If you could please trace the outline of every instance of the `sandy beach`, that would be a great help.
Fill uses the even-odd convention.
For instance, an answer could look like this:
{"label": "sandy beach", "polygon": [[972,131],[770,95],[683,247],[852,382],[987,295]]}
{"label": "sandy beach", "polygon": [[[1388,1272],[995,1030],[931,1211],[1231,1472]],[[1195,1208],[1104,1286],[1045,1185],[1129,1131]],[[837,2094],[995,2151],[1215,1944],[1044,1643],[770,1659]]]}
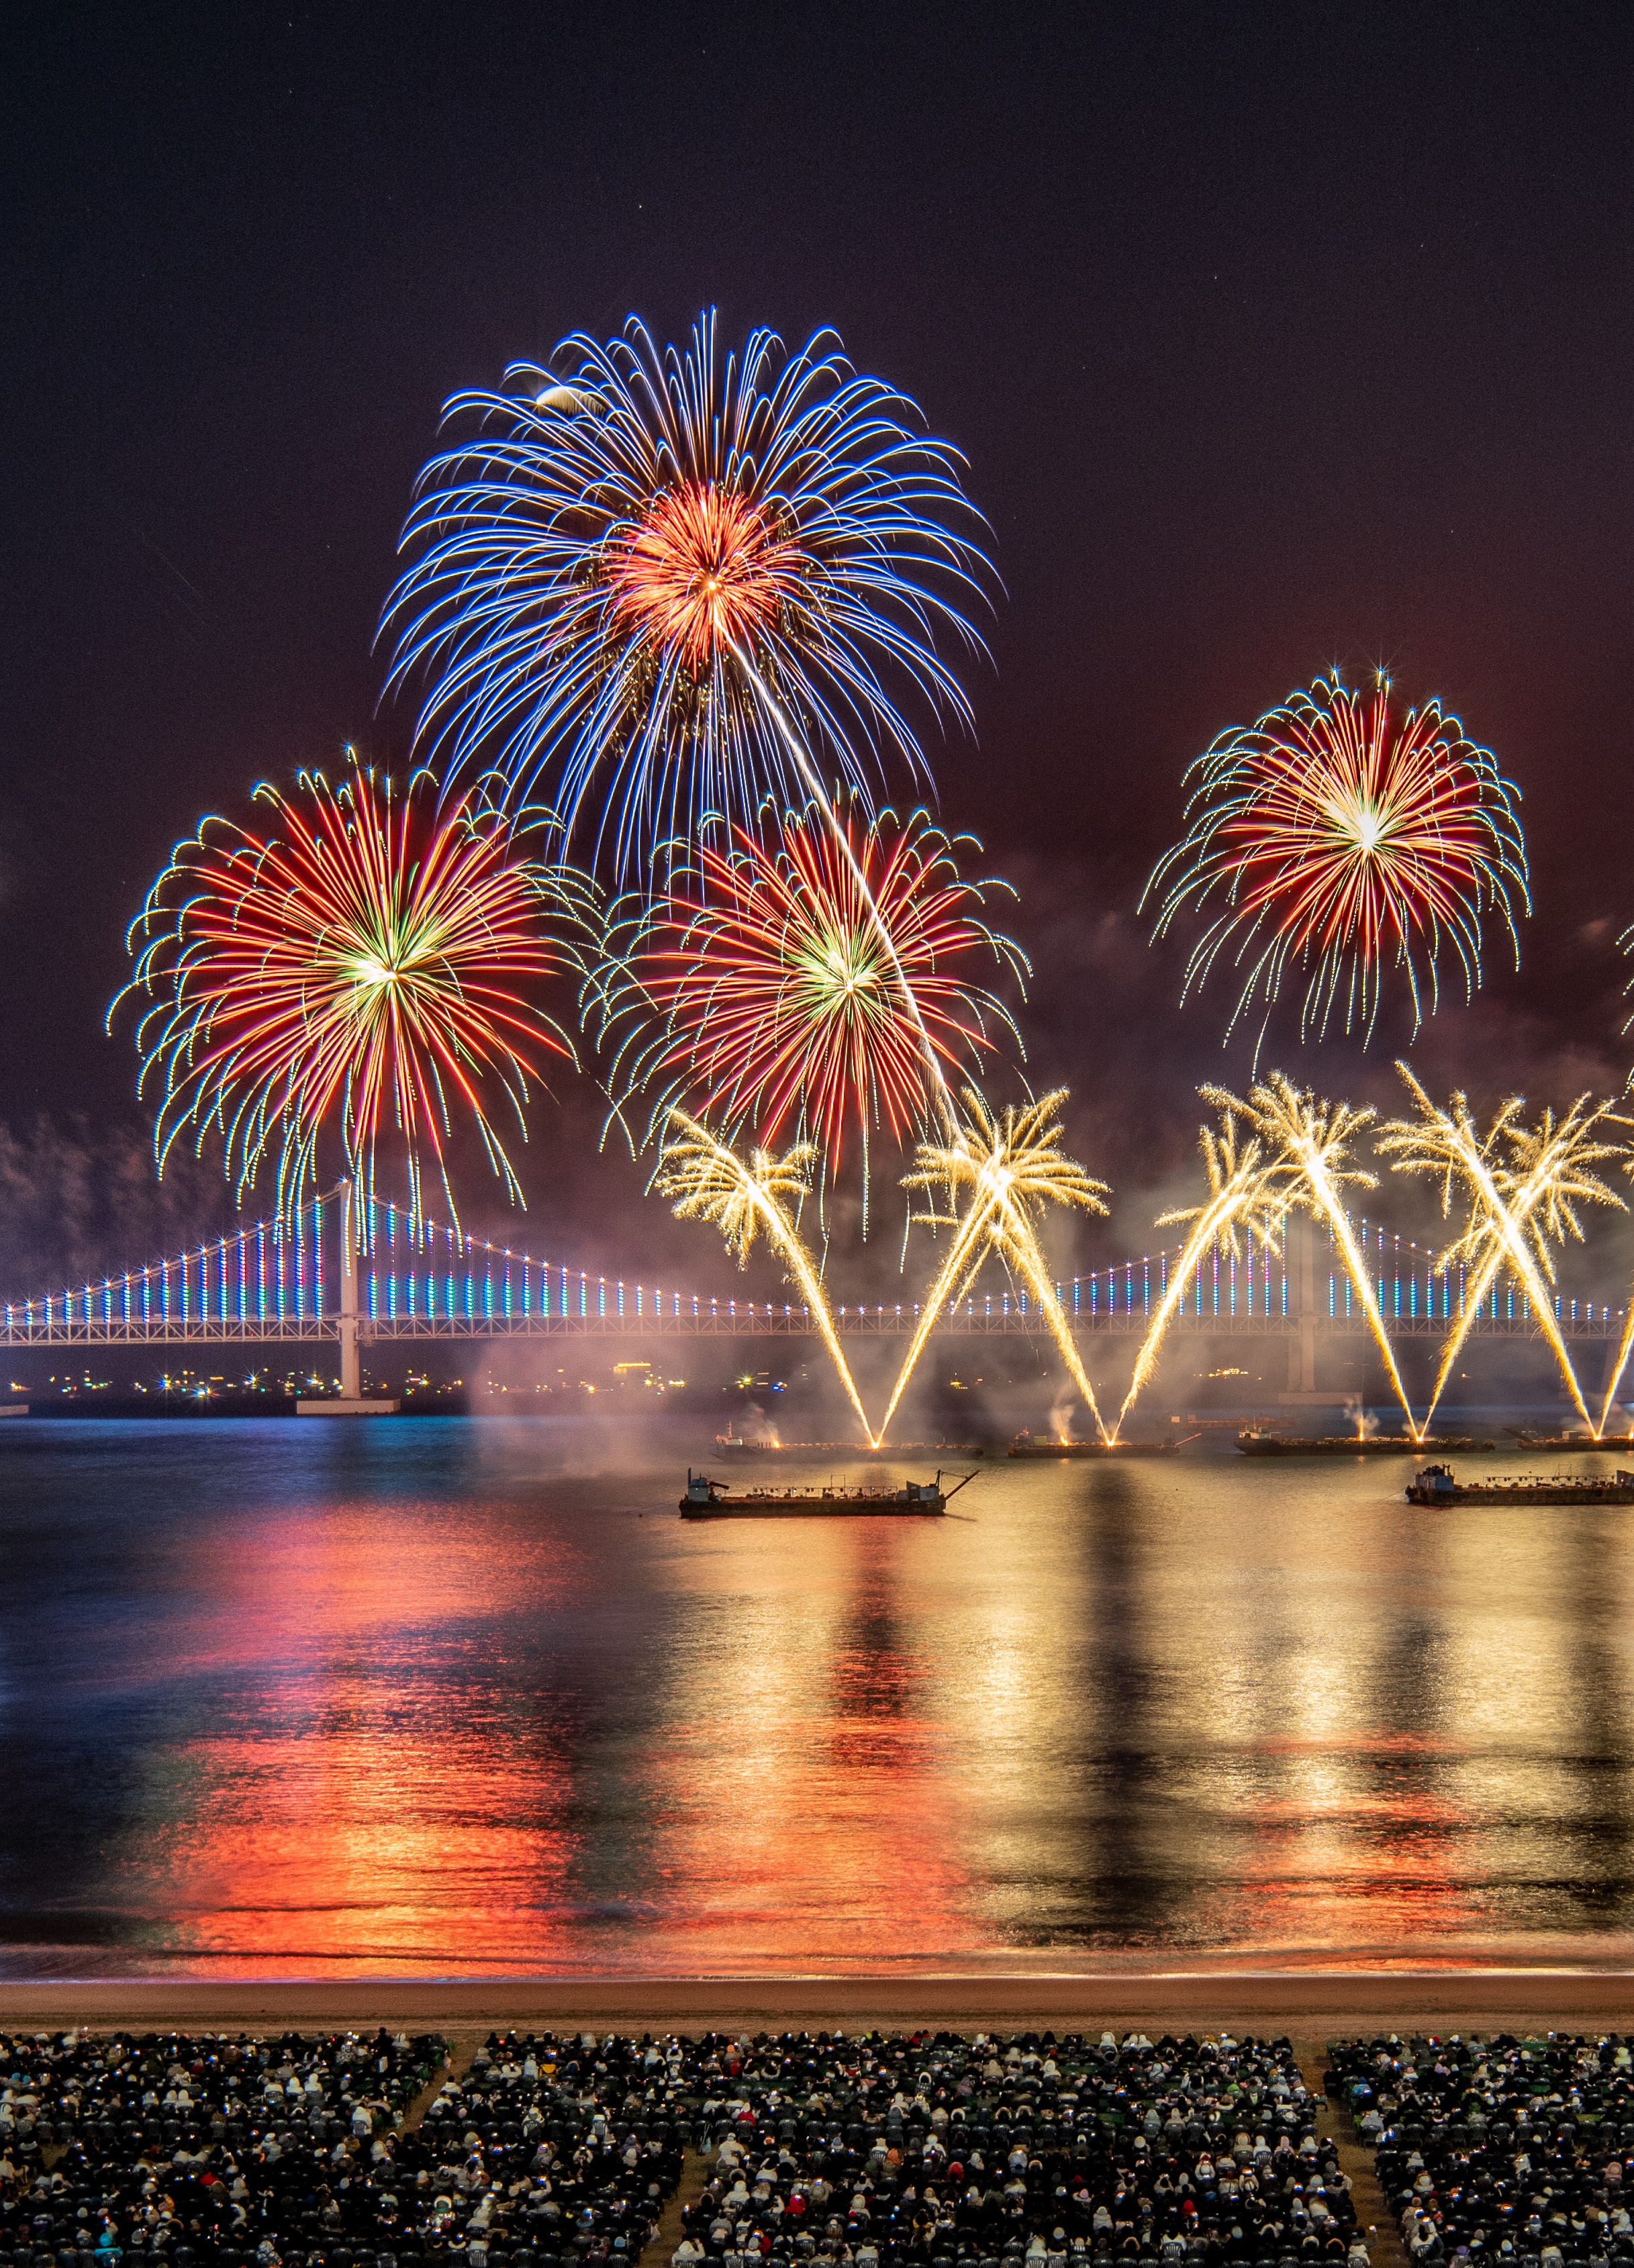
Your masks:
{"label": "sandy beach", "polygon": [[1498,1970],[1189,1973],[1178,1969],[1149,1974],[733,1978],[291,1980],[166,1979],[25,1982],[0,1984],[0,2030],[63,2028],[237,2030],[402,2028],[464,2033],[507,2027],[698,2032],[751,2026],[756,2030],[979,2029],[1259,2030],[1314,2037],[1384,2031],[1634,2029],[1634,1972]]}

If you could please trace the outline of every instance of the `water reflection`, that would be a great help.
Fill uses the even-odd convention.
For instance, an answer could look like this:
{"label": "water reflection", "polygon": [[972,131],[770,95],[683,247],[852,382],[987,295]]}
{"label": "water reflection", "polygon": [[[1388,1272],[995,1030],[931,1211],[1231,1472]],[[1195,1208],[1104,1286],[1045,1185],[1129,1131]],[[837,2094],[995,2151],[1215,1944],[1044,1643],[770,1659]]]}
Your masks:
{"label": "water reflection", "polygon": [[0,1848],[0,1963],[11,1972],[753,1970],[1326,1959],[1542,1957],[1626,1962],[1634,1900],[1630,1530],[1615,1513],[1411,1513],[1392,1470],[1253,1467],[1215,1456],[1157,1468],[994,1467],[961,1500],[961,1521],[681,1526],[672,1512],[687,1436],[631,1444],[583,1428],[432,1422],[377,1428],[14,1426],[0,1444],[0,1792],[12,1830]]}
{"label": "water reflection", "polygon": [[[104,1887],[146,1918],[142,1942],[185,1945],[212,1956],[274,1951],[282,1962],[462,1956],[531,1902],[557,1903],[572,1840],[564,1823],[567,1756],[559,1732],[571,1708],[540,1708],[536,1685],[511,1678],[493,1631],[536,1602],[571,1596],[578,1554],[547,1555],[541,1538],[516,1533],[502,1506],[473,1505],[451,1519],[445,1504],[347,1502],[253,1517],[242,1535],[222,1521],[188,1550],[197,1602],[170,1652],[177,1716],[175,1740],[151,1754],[145,1799],[108,1850]],[[442,1896],[447,1856],[481,1822],[481,1852],[463,1865],[457,1907]]]}
{"label": "water reflection", "polygon": [[922,1627],[924,1589],[936,1581],[937,1531],[836,1521],[826,1527],[721,1528],[692,1532],[686,1581],[704,1638],[681,1646],[666,1720],[650,1764],[652,1813],[665,1826],[664,1864],[670,1879],[694,1885],[692,1912],[663,1914],[667,1961],[707,1969],[799,1963],[810,1950],[861,1965],[907,1933],[916,1948],[960,1943],[967,1929],[968,1861],[960,1849],[958,1756],[935,1699],[938,1667]]}

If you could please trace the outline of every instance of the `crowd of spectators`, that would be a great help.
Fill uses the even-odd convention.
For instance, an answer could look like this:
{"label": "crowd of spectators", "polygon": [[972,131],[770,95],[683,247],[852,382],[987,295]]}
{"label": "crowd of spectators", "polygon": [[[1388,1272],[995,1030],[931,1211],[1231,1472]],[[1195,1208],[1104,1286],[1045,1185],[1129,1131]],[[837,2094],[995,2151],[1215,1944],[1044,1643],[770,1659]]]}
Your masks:
{"label": "crowd of spectators", "polygon": [[939,2034],[794,2036],[688,2043],[699,2095],[699,2132],[714,2148],[707,2188],[688,2209],[676,2268],[809,2263],[819,2268],[1073,2268],[1087,2263],[1243,2264],[1367,2261],[1334,2146],[1315,2139],[1315,2111],[1287,2041],[1036,2034],[968,2037]]}
{"label": "crowd of spectators", "polygon": [[[494,2035],[457,2078],[440,2036],[367,2037],[58,2035],[0,2039],[0,2268],[130,2268],[144,2261],[181,2268],[416,2268],[446,2256],[452,2268],[541,2268],[541,2264],[630,2261],[651,2239],[682,2170],[683,2051],[678,2043]],[[405,2111],[438,2080],[423,2117],[404,2124]]]}
{"label": "crowd of spectators", "polygon": [[690,2096],[686,2042],[582,2035],[563,2036],[492,2033],[463,2077],[447,2079],[408,2146],[430,2185],[432,2220],[427,2233],[431,2248],[461,2250],[471,2268],[529,2268],[546,2261],[628,2263],[656,2235],[663,2209],[679,2183],[696,2098]]}
{"label": "crowd of spectators", "polygon": [[58,2036],[0,2039],[0,2268],[628,2268],[656,2236],[689,2148],[695,2154],[674,2268],[1368,2268],[1349,2187],[1286,2040],[1098,2035],[809,2034],[670,2037],[497,2033],[458,2071],[438,2036]]}
{"label": "crowd of spectators", "polygon": [[[1285,2039],[1094,2035],[809,2034],[671,2037],[496,2033],[457,2073],[437,2035],[59,2035],[0,2037],[0,2268],[629,2268],[655,2238],[690,2149],[697,2154],[673,2268],[1368,2268],[1350,2186]],[[1491,2268],[1634,2268],[1634,2046],[1619,2036],[1345,2041],[1330,2045],[1329,2090],[1348,2102],[1414,2264]],[[429,2094],[423,2117],[403,2124],[409,2104]]]}
{"label": "crowd of spectators", "polygon": [[163,2260],[182,2268],[269,2268],[279,2260],[321,2258],[339,2268],[376,2261],[407,2219],[402,2176],[394,2159],[404,2110],[445,2061],[441,2038],[381,2033],[372,2037],[348,2035],[323,2038],[121,2034],[0,2036],[0,2259],[24,2268],[80,2268]]}
{"label": "crowd of spectators", "polygon": [[1414,2262],[1483,2268],[1492,2262],[1540,2264],[1540,2268],[1634,2261],[1634,2224],[1625,2196],[1625,2168],[1634,2191],[1634,2064],[1630,2043],[1617,2036],[1551,2035],[1404,2039],[1395,2035],[1329,2045],[1329,2088],[1348,2101],[1364,2138],[1374,2146],[1379,2179]]}

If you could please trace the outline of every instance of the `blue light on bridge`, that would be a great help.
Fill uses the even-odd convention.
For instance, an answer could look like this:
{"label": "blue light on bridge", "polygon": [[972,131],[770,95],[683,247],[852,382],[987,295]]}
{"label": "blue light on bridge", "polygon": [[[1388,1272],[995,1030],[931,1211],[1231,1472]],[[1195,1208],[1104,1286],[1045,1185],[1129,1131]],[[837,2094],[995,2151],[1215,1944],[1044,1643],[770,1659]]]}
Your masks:
{"label": "blue light on bridge", "polygon": [[[555,1264],[498,1248],[398,1207],[369,1201],[358,1222],[368,1264],[358,1266],[358,1304],[368,1324],[462,1324],[475,1333],[551,1322],[706,1322],[771,1326],[779,1312],[776,1304],[717,1300],[659,1288]],[[206,1336],[262,1322],[294,1329],[333,1317],[324,1285],[345,1209],[333,1196],[302,1207],[285,1230],[262,1221],[150,1266],[5,1307],[9,1331]],[[1241,1251],[1213,1248],[1181,1285],[1176,1313],[1196,1322],[1290,1319],[1289,1273],[1273,1241],[1246,1232]],[[1470,1298],[1465,1269],[1436,1268],[1432,1256],[1364,1218],[1357,1226],[1380,1313],[1414,1328],[1465,1314]],[[1167,1250],[1056,1283],[1055,1298],[1078,1320],[1148,1319],[1170,1290]],[[1014,1287],[949,1303],[949,1320],[1034,1322],[1039,1299]],[[1330,1236],[1326,1317],[1352,1324],[1364,1302]],[[1491,1326],[1522,1324],[1534,1309],[1512,1280],[1483,1287],[1478,1317]],[[1610,1309],[1556,1294],[1552,1311],[1562,1325],[1581,1330],[1610,1325]],[[849,1317],[906,1318],[919,1310],[904,1302],[842,1309]]]}

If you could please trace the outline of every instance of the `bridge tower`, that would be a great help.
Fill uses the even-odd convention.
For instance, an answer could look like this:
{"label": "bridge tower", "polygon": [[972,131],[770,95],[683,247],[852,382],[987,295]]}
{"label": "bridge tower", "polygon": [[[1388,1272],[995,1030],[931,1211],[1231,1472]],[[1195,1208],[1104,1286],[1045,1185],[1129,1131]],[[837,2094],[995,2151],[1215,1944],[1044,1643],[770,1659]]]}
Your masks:
{"label": "bridge tower", "polygon": [[340,1299],[336,1329],[340,1359],[341,1388],[339,1396],[297,1400],[297,1414],[305,1417],[377,1416],[394,1413],[400,1406],[397,1400],[362,1395],[359,1341],[358,1259],[364,1218],[363,1192],[358,1183],[350,1181],[341,1185],[339,1232]]}
{"label": "bridge tower", "polygon": [[358,1339],[357,1261],[358,1233],[361,1224],[361,1200],[357,1182],[350,1181],[342,1185],[340,1241],[341,1272],[339,1330],[342,1401],[359,1402],[362,1398]]}
{"label": "bridge tower", "polygon": [[1315,1403],[1336,1398],[1318,1390],[1315,1376],[1317,1307],[1315,1241],[1311,1222],[1303,1213],[1290,1216],[1286,1232],[1286,1269],[1289,1285],[1289,1315],[1296,1329],[1289,1336],[1287,1389],[1280,1398],[1284,1403]]}

